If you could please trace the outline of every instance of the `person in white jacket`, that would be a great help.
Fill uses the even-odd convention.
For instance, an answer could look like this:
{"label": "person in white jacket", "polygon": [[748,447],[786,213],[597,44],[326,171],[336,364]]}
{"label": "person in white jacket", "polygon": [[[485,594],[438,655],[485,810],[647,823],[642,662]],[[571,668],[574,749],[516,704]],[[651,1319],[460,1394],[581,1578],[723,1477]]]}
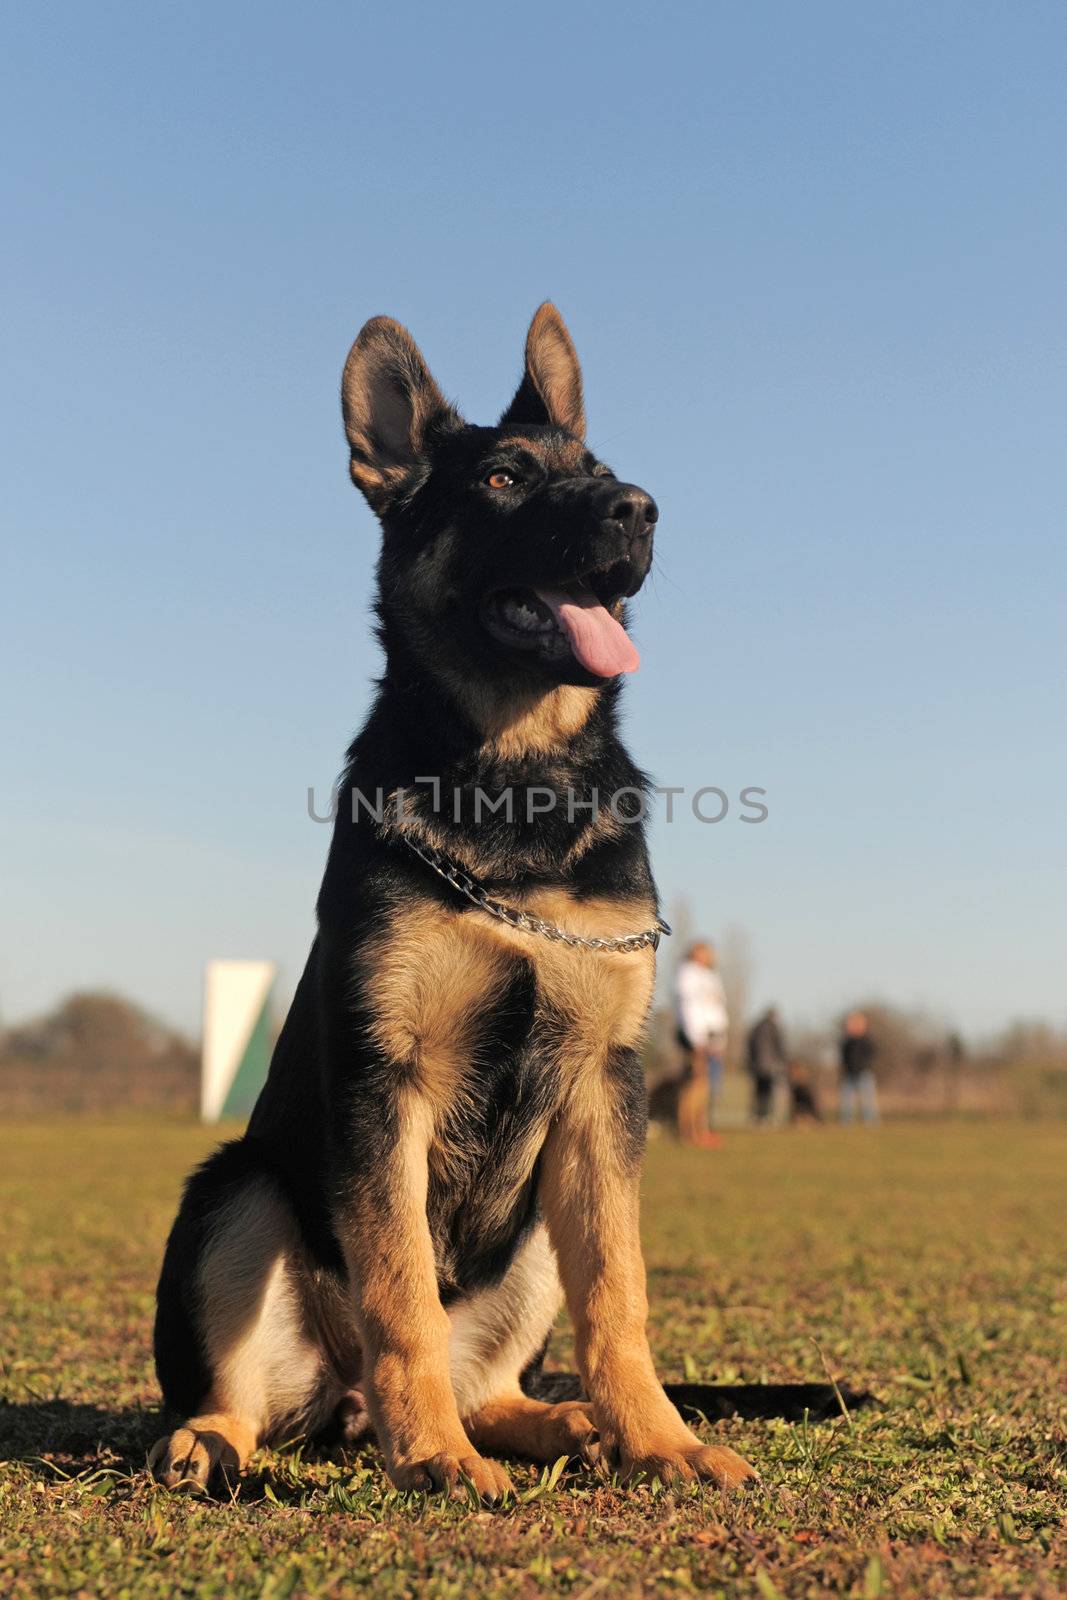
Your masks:
{"label": "person in white jacket", "polygon": [[685,1055],[686,1069],[678,1100],[678,1133],[682,1142],[709,1147],[719,1142],[709,1126],[714,1101],[721,1083],[724,1053],[728,1034],[728,1016],[725,992],[716,968],[715,950],[707,941],[699,940],[691,946],[676,973],[674,984],[674,1006],[678,1041]]}

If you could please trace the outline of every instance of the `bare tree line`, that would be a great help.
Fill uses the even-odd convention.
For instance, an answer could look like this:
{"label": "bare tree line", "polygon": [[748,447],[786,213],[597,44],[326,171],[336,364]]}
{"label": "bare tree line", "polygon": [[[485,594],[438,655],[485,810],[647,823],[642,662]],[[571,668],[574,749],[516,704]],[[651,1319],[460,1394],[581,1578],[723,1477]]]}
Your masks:
{"label": "bare tree line", "polygon": [[[42,1018],[0,1031],[0,1115],[136,1111],[193,1114],[198,1102],[199,1046],[124,998],[107,992],[73,994]],[[1015,1021],[991,1038],[969,1048],[937,1019],[860,996],[857,1002],[868,1014],[878,1051],[879,1088],[884,1110],[902,1113],[983,1113],[1067,1116],[1067,1035],[1042,1022]],[[726,1072],[737,1082],[744,1072],[744,1042],[751,1015],[751,948],[744,928],[730,927],[718,942],[720,965],[732,1020]],[[674,907],[674,957],[665,974],[664,997],[652,1015],[645,1052],[646,1071],[655,1107],[657,1086],[669,1086],[681,1067],[668,995],[675,962],[696,935],[686,906]],[[827,1103],[835,1090],[839,1018],[817,1027],[786,1027],[791,1058],[804,1061]]]}
{"label": "bare tree line", "polygon": [[[1013,1020],[999,1031],[969,1047],[945,1020],[895,1005],[880,997],[859,995],[848,1006],[866,1012],[877,1053],[877,1073],[883,1108],[890,1113],[984,1113],[1067,1116],[1067,1034],[1042,1021]],[[656,1087],[670,1084],[682,1067],[669,1000],[670,986],[679,963],[703,930],[697,927],[688,901],[682,896],[671,905],[670,918],[675,935],[658,1006],[651,1021],[645,1055],[647,1076],[656,1106]],[[743,926],[729,924],[715,943],[731,1021],[726,1057],[727,1074],[743,1074],[747,1032],[755,1020],[751,1003],[753,964],[751,942]],[[824,1101],[830,1102],[836,1087],[842,1016],[834,1015],[817,1024],[792,1025],[784,1018],[790,1057],[807,1067]]]}
{"label": "bare tree line", "polygon": [[150,1017],[143,1009],[116,995],[104,993],[74,993],[44,1017],[0,1032],[0,1114],[113,1112],[123,1110],[192,1112],[198,1103],[199,1049],[181,1034]]}

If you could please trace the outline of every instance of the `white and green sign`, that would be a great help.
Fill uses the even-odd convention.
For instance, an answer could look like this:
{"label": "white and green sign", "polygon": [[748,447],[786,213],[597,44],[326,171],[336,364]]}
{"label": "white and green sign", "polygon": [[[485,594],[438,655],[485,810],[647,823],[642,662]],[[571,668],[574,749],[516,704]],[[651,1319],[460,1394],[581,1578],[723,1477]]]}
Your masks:
{"label": "white and green sign", "polygon": [[201,1091],[201,1119],[207,1123],[228,1119],[247,1119],[266,1079],[272,1047],[271,994],[277,967],[271,962],[246,960],[216,960],[206,966]]}

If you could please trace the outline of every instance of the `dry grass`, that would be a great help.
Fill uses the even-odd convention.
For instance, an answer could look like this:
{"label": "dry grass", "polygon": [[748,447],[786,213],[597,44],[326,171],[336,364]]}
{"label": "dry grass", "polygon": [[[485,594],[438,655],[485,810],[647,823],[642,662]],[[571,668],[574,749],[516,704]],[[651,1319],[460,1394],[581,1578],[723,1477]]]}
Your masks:
{"label": "dry grass", "polygon": [[301,1452],[263,1453],[232,1504],[173,1499],[146,1481],[141,1464],[157,1429],[149,1344],[154,1276],[181,1175],[211,1140],[193,1126],[48,1124],[9,1128],[0,1185],[5,1310],[0,1429],[0,1592],[16,1596],[407,1596],[645,1595],[692,1591],[731,1597],[1061,1595],[1067,1569],[1061,1526],[1065,1509],[1062,1250],[1067,1146],[1059,1129],[964,1124],[731,1136],[722,1153],[688,1153],[661,1139],[649,1150],[645,1223],[657,1358],[664,1375],[750,1380],[822,1378],[824,1366],[881,1396],[884,1407],[819,1427],[750,1422],[713,1429],[760,1465],[765,1486],[733,1501],[703,1489],[674,1494],[654,1483],[628,1492],[568,1470],[552,1488],[520,1467],[518,1501],[496,1512],[390,1494],[374,1454],[329,1460]]}

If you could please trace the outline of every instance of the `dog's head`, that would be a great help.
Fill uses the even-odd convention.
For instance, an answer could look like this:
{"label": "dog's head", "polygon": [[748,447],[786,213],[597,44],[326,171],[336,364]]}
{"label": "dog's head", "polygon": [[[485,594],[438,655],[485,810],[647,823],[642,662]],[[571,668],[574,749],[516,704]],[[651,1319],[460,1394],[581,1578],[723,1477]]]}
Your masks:
{"label": "dog's head", "polygon": [[636,668],[639,658],[622,625],[623,602],[639,590],[650,568],[657,507],[645,490],[621,481],[585,447],[581,372],[570,336],[555,306],[545,303],[535,314],[527,337],[524,374],[514,398],[495,427],[469,426],[443,397],[407,329],[385,317],[366,323],[345,364],[342,397],[353,479],[381,520],[384,533],[379,604],[386,647],[402,638],[426,661],[477,678],[520,685],[599,684]]}

